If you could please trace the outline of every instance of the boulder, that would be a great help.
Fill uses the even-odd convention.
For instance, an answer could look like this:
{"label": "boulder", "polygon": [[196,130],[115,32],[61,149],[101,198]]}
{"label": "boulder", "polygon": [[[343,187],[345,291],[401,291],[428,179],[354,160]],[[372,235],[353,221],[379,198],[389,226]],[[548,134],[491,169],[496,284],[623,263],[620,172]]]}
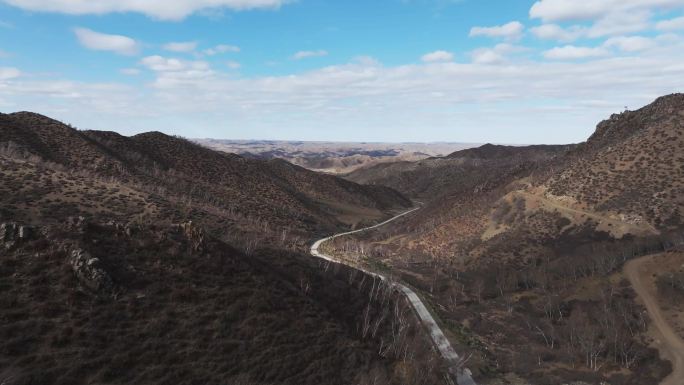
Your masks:
{"label": "boulder", "polygon": [[2,223],[0,226],[0,243],[6,243],[11,242],[16,240],[18,233],[18,225],[15,223]]}
{"label": "boulder", "polygon": [[31,238],[33,236],[34,232],[34,231],[33,227],[29,226],[20,226],[19,228],[18,235],[19,239],[23,240],[27,240]]}
{"label": "boulder", "polygon": [[78,279],[86,286],[92,290],[100,292],[111,292],[114,288],[113,281],[98,258],[94,258],[90,253],[81,249],[76,249],[71,252],[69,262]]}

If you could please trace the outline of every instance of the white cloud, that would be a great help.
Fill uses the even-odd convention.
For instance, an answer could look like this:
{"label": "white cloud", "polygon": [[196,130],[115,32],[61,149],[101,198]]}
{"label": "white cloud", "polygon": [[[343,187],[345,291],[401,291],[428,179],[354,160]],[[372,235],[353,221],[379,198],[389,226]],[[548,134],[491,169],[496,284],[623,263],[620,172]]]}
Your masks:
{"label": "white cloud", "polygon": [[5,80],[17,78],[21,75],[21,71],[15,68],[9,67],[0,67],[0,80]]}
{"label": "white cloud", "polygon": [[233,69],[233,70],[241,68],[241,64],[239,62],[233,61],[228,61],[226,64],[228,68]]}
{"label": "white cloud", "polygon": [[195,82],[200,82],[205,79],[212,77],[215,73],[207,62],[203,61],[189,61],[173,58],[168,58],[157,55],[145,57],[141,60],[140,64],[157,73],[157,78],[154,85],[159,88],[165,88],[180,85],[191,85]]}
{"label": "white cloud", "polygon": [[136,55],[139,51],[139,44],[133,39],[125,36],[100,33],[86,28],[75,28],[74,32],[81,45],[91,50],[108,51],[123,55]]}
{"label": "white cloud", "polygon": [[494,50],[490,49],[482,48],[484,49],[479,49],[472,52],[471,55],[473,63],[478,64],[496,64],[501,63],[505,60],[503,56],[499,53]]}
{"label": "white cloud", "polygon": [[0,20],[0,28],[11,29],[15,28],[14,27],[14,25],[12,23]]}
{"label": "white cloud", "polygon": [[434,62],[446,62],[454,60],[454,55],[446,51],[440,50],[436,51],[423,55],[421,58],[422,61],[427,63]]}
{"label": "white cloud", "polygon": [[473,37],[480,36],[484,36],[496,38],[502,38],[508,40],[517,40],[521,38],[524,31],[524,25],[518,21],[514,21],[504,25],[491,27],[475,27],[471,28],[469,36]]}
{"label": "white cloud", "polygon": [[290,1],[288,0],[165,0],[1,0],[6,3],[27,10],[43,12],[55,12],[78,15],[89,14],[103,14],[117,12],[132,12],[141,13],[154,18],[165,20],[180,20],[196,12],[214,9],[248,10],[253,9],[275,9]]}
{"label": "white cloud", "polygon": [[564,42],[571,42],[580,38],[586,34],[586,28],[579,26],[572,26],[568,28],[564,28],[556,24],[545,24],[540,26],[531,28],[532,33],[538,38],[548,40],[554,40]]}
{"label": "white cloud", "polygon": [[316,51],[300,51],[296,53],[292,56],[293,59],[298,60],[314,57],[320,57],[327,56],[328,52],[324,50],[318,50]]}
{"label": "white cloud", "polygon": [[539,0],[531,8],[529,13],[531,18],[537,18],[541,19],[545,22],[594,20],[602,18],[614,12],[629,12],[637,10],[642,10],[665,9],[684,6],[683,0],[593,0],[589,1],[575,0]]}
{"label": "white cloud", "polygon": [[615,47],[626,52],[636,52],[646,50],[652,48],[655,44],[653,40],[649,38],[638,36],[625,37],[621,36],[622,37],[614,37],[607,40],[602,46],[610,48]]}
{"label": "white cloud", "polygon": [[198,43],[195,41],[191,41],[187,42],[174,42],[168,43],[163,46],[163,49],[167,51],[181,53],[187,53],[195,51],[197,47]]}
{"label": "white cloud", "polygon": [[684,30],[684,17],[680,17],[672,19],[660,21],[656,25],[656,29],[663,31],[667,31]]}
{"label": "white cloud", "polygon": [[473,63],[478,64],[490,65],[491,64],[500,64],[507,61],[507,55],[527,51],[527,49],[521,46],[504,43],[498,44],[492,48],[480,48],[473,51],[470,54]]}
{"label": "white cloud", "polygon": [[153,83],[139,82],[135,86],[54,80],[52,76],[32,74],[0,80],[0,100],[23,109],[28,108],[72,122],[83,128],[117,129],[129,133],[159,129],[186,136],[241,137],[248,135],[279,137],[287,135],[333,140],[340,133],[347,135],[344,139],[460,140],[535,141],[567,142],[585,139],[598,121],[626,105],[633,107],[645,104],[658,96],[684,89],[684,41],[676,35],[668,35],[651,48],[636,55],[591,57],[577,61],[548,61],[532,55],[520,61],[506,52],[523,48],[502,45],[497,51],[505,58],[506,66],[456,62],[386,66],[370,58],[359,59],[350,63],[325,67],[310,71],[271,76],[243,76],[220,63],[214,70],[209,63],[154,56],[142,59],[141,67],[152,71]]}
{"label": "white cloud", "polygon": [[588,29],[586,34],[590,38],[595,38],[614,35],[619,35],[638,32],[648,29],[650,25],[650,20],[652,15],[650,11],[646,10],[625,10],[612,12],[597,21]]}
{"label": "white cloud", "polygon": [[235,53],[242,51],[239,47],[232,45],[221,44],[216,46],[212,48],[207,49],[202,52],[207,55],[212,56],[224,53],[230,53],[228,52]]}
{"label": "white cloud", "polygon": [[121,69],[120,72],[125,75],[131,76],[135,76],[140,74],[141,72],[139,69],[135,68],[123,68],[125,69]]}
{"label": "white cloud", "polygon": [[609,52],[605,49],[601,47],[580,47],[571,45],[567,45],[562,47],[556,47],[544,52],[543,56],[548,59],[557,60],[573,60],[602,57],[609,55]]}

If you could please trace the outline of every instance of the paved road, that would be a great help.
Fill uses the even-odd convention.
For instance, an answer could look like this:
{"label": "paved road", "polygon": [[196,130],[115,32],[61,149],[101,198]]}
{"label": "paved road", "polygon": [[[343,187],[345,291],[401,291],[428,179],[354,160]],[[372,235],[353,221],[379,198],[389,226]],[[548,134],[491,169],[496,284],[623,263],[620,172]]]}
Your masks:
{"label": "paved road", "polygon": [[[457,385],[476,385],[469,370],[461,367],[460,363],[461,359],[452,346],[418,295],[411,289],[405,285],[397,283],[392,284],[407,297],[420,321],[428,331],[434,345],[448,365],[450,374]],[[323,254],[319,251],[319,247],[324,243],[330,240],[343,236],[367,231],[378,228],[419,209],[419,207],[403,213],[379,224],[366,228],[339,234],[316,241],[311,248],[311,254],[315,257],[336,263],[344,263],[331,256]],[[387,277],[377,273],[351,266],[365,273],[383,280],[387,280]]]}
{"label": "paved road", "polygon": [[634,289],[644,304],[655,327],[658,335],[656,343],[663,356],[667,359],[672,362],[673,371],[667,378],[662,381],[660,385],[680,385],[684,384],[684,341],[678,336],[664,317],[656,299],[642,279],[643,264],[650,261],[654,256],[646,256],[628,262],[625,267],[625,272]]}

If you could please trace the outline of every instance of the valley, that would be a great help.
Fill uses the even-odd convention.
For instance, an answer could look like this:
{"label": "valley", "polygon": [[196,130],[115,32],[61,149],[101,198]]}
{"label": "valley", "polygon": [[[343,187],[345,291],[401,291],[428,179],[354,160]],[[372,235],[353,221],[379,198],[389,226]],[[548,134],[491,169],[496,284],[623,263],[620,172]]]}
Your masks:
{"label": "valley", "polygon": [[684,385],[684,64],[684,0],[36,0],[0,0],[0,385]]}
{"label": "valley", "polygon": [[248,158],[268,160],[273,159],[283,159],[289,162],[314,171],[338,175],[342,175],[379,164],[403,161],[415,161],[448,154],[458,150],[479,146],[477,144],[459,143],[373,143],[363,142],[355,143],[333,142],[281,141],[273,141],[194,139],[196,143],[219,151],[238,154]]}
{"label": "valley", "polygon": [[124,378],[129,383],[184,383],[225,381],[249,385],[325,383],[354,384],[458,384],[512,385],[553,383],[669,385],[679,382],[682,332],[681,268],[684,144],[684,96],[668,95],[637,111],[627,111],[599,124],[596,133],[584,143],[558,146],[517,146],[487,145],[415,160],[383,160],[337,176],[307,169],[277,158],[261,159],[212,150],[181,138],[154,132],[128,137],[105,131],[81,131],[45,116],[26,112],[0,115],[0,297],[3,337],[0,378],[10,385],[108,382]]}

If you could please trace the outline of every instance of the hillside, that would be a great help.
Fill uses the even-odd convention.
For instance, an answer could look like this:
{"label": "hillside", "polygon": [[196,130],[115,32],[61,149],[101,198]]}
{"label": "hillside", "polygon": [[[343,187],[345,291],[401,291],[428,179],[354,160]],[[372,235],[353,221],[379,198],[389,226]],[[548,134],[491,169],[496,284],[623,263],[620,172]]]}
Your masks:
{"label": "hillside", "polygon": [[442,372],[420,328],[412,321],[407,303],[345,267],[325,265],[300,252],[313,236],[377,220],[412,204],[399,193],[387,187],[363,186],[331,176],[318,174],[282,161],[260,161],[210,150],[182,139],[155,132],[126,137],[113,132],[81,131],[34,113],[0,114],[0,341],[0,383],[11,385],[40,384],[232,384],[255,385],[284,384],[428,384],[436,382]]}
{"label": "hillside", "polygon": [[[384,315],[396,307],[398,314],[407,314],[407,305],[392,296],[369,300],[370,285],[349,278],[350,271],[341,267],[321,270],[313,259],[275,250],[247,256],[206,234],[190,222],[174,226],[144,226],[111,222],[104,224],[73,218],[59,226],[27,227],[13,223],[0,223],[0,380],[7,385],[44,384],[246,384],[376,384],[433,383],[438,370],[428,375],[430,352],[419,329],[408,324],[400,335],[392,334],[391,320]],[[361,332],[365,318],[378,322],[379,332],[372,335]],[[408,349],[416,358],[408,363],[396,352]]]}
{"label": "hillside", "polygon": [[[261,161],[210,150],[183,139],[156,132],[127,137],[111,132],[80,131],[38,114],[23,112],[0,116],[0,146],[11,161],[30,159],[43,172],[52,174],[61,173],[60,178],[79,178],[90,183],[107,184],[116,189],[133,190],[146,206],[160,204],[176,210],[180,207],[200,212],[198,220],[217,233],[225,233],[237,228],[262,234],[265,229],[257,227],[267,224],[275,231],[287,230],[303,236],[330,232],[381,218],[392,210],[408,207],[412,203],[389,188],[363,186],[275,161]],[[146,221],[177,220],[160,211],[136,210]],[[71,193],[83,196],[93,193],[81,188],[69,182]],[[36,188],[43,189],[43,196],[58,193],[49,191],[51,184],[32,187],[24,185],[23,189]],[[41,207],[44,202],[36,201],[34,207]],[[14,177],[8,173],[4,174],[8,181]]]}
{"label": "hillside", "polygon": [[[641,109],[615,115],[598,125],[595,133],[583,144],[554,148],[508,148],[489,145],[452,154],[448,158],[381,166],[348,175],[354,181],[383,184],[425,201],[423,209],[372,234],[337,239],[337,253],[363,254],[361,261],[368,266],[381,266],[429,294],[442,318],[455,323],[452,336],[458,343],[479,345],[480,365],[471,365],[475,370],[490,371],[492,366],[537,385],[554,378],[560,383],[585,377],[590,382],[605,381],[612,384],[656,384],[669,373],[652,348],[646,320],[622,269],[624,262],[636,256],[661,251],[682,243],[684,199],[684,94],[668,95]],[[537,360],[536,368],[522,363]],[[594,375],[588,376],[581,368],[589,369]],[[563,365],[571,361],[573,370]]]}
{"label": "hillside", "polygon": [[308,169],[338,175],[369,167],[382,163],[392,163],[400,161],[415,161],[424,159],[434,156],[442,156],[457,150],[471,147],[474,145],[459,143],[380,143],[366,142],[352,143],[330,142],[287,141],[243,140],[193,139],[195,142],[212,149],[229,153],[235,153],[247,158],[264,160],[281,159]]}
{"label": "hillside", "polygon": [[531,146],[519,147],[488,144],[480,147],[458,151],[444,157],[431,158],[415,162],[401,162],[382,164],[356,171],[346,175],[345,178],[358,183],[389,186],[409,196],[421,199],[427,199],[446,194],[453,196],[477,189],[491,188],[503,181],[529,174],[540,163],[545,162],[569,150],[573,146]]}

